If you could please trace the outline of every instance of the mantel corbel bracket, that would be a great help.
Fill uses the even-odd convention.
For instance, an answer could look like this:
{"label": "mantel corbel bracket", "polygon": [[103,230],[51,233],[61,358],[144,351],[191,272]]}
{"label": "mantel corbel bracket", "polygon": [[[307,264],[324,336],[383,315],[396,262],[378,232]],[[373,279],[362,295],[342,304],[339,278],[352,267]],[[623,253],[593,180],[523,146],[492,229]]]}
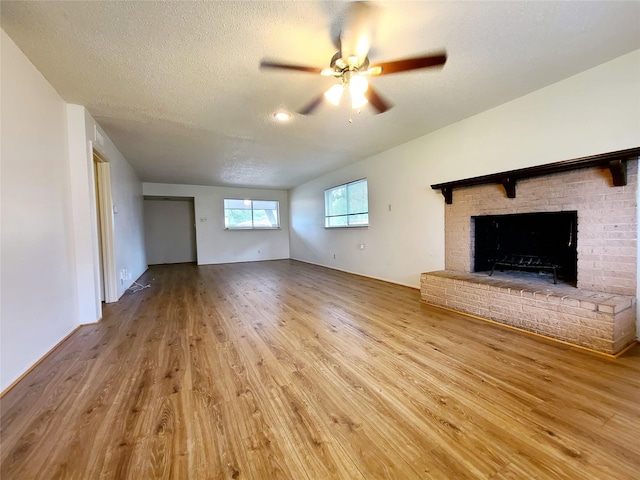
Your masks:
{"label": "mantel corbel bracket", "polygon": [[505,190],[507,197],[512,199],[517,197],[516,196],[516,179],[512,177],[506,177],[502,179],[502,184]]}
{"label": "mantel corbel bracket", "polygon": [[452,204],[452,199],[453,201],[452,194],[453,191],[452,187],[443,187],[442,189],[441,187],[441,192],[445,199],[445,203],[448,204]]}
{"label": "mantel corbel bracket", "polygon": [[616,186],[623,186],[627,185],[627,159],[616,159],[610,161],[608,166],[611,173],[613,185]]}

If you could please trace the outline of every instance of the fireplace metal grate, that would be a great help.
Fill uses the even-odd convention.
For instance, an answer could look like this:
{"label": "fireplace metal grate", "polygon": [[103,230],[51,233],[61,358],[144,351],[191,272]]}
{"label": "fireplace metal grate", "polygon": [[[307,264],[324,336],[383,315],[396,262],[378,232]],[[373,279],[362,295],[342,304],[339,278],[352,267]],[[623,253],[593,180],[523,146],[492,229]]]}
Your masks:
{"label": "fireplace metal grate", "polygon": [[507,254],[500,260],[494,263],[489,276],[492,276],[496,267],[500,267],[501,272],[504,268],[511,269],[528,269],[542,271],[544,270],[553,272],[553,283],[557,285],[557,270],[559,266],[548,259],[533,255],[529,255]]}

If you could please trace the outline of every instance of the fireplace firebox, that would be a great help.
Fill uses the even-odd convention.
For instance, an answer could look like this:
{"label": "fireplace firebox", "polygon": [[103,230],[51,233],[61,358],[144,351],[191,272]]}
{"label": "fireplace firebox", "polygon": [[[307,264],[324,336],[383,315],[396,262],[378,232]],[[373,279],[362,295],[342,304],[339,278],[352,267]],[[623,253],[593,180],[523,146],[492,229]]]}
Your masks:
{"label": "fireplace firebox", "polygon": [[546,273],[552,275],[555,284],[556,277],[567,283],[574,283],[577,278],[577,211],[564,211],[560,212],[529,213],[501,215],[486,215],[472,217],[475,244],[474,255],[474,272],[487,271],[493,273],[494,270],[523,271]]}

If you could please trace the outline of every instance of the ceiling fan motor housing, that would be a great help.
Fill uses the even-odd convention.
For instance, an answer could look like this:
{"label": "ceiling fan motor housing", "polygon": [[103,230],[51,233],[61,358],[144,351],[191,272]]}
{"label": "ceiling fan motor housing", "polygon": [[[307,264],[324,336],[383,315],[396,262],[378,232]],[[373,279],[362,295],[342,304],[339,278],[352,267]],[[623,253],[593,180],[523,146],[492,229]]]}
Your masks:
{"label": "ceiling fan motor housing", "polygon": [[[343,73],[348,70],[355,71],[366,71],[370,63],[368,57],[365,57],[364,61],[360,63],[345,62],[342,56],[342,52],[338,51],[332,58],[330,64],[330,68],[334,70],[337,73]],[[357,61],[357,57],[352,57],[355,58]]]}

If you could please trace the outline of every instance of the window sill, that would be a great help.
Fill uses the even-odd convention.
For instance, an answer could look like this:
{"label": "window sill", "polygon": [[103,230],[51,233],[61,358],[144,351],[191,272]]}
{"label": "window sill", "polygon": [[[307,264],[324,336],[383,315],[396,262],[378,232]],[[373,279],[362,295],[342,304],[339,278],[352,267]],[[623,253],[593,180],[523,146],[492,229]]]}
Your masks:
{"label": "window sill", "polygon": [[259,228],[253,227],[241,228],[243,227],[237,228],[233,228],[225,227],[224,230],[227,231],[266,231],[277,230],[281,230],[281,227],[267,227]]}
{"label": "window sill", "polygon": [[326,226],[323,228],[328,229],[355,229],[353,228],[360,229],[365,229],[369,228],[369,225],[349,225],[345,226],[332,226],[328,227]]}

